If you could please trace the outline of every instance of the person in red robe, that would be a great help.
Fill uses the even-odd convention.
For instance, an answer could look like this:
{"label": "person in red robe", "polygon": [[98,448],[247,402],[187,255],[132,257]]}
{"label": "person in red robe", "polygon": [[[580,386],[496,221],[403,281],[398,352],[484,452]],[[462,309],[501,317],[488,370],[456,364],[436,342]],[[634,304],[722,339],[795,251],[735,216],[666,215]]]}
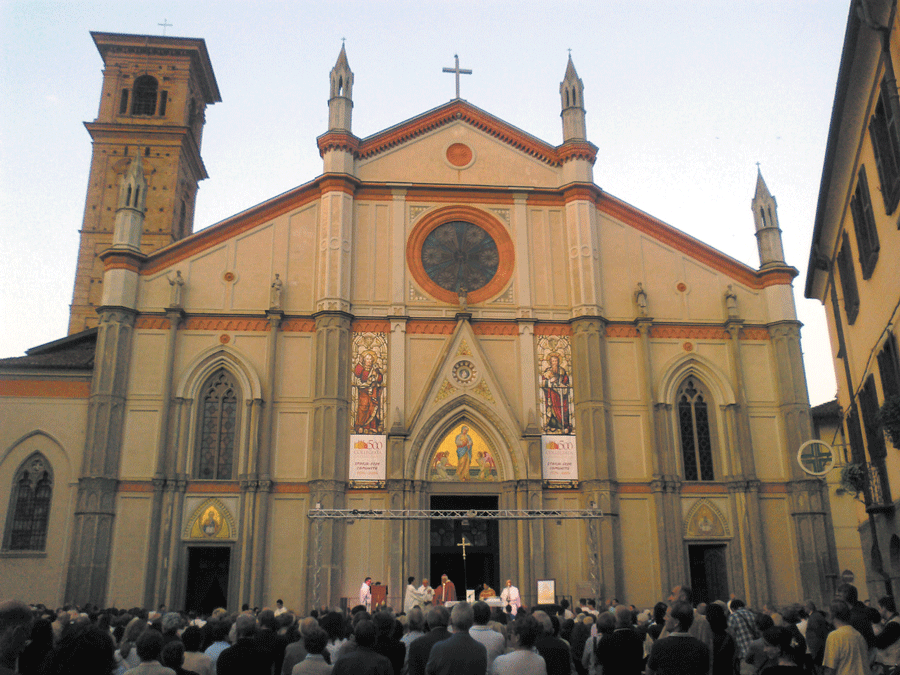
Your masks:
{"label": "person in red robe", "polygon": [[441,578],[441,584],[434,589],[433,604],[436,605],[442,605],[448,601],[453,601],[457,600],[456,592],[454,583],[449,580],[448,576],[445,573]]}

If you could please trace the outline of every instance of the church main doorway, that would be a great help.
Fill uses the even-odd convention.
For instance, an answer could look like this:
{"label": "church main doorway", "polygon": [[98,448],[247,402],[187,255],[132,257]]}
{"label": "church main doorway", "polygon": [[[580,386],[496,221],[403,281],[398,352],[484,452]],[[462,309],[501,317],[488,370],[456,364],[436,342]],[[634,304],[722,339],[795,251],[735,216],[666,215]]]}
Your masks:
{"label": "church main doorway", "polygon": [[[440,583],[441,575],[446,574],[456,587],[458,599],[465,600],[465,589],[473,589],[485,582],[499,593],[499,526],[496,520],[459,519],[455,520],[432,520],[430,532],[431,545],[430,562],[430,584],[436,588]],[[498,509],[498,496],[432,495],[430,505],[432,510],[494,510]],[[462,554],[463,547],[459,546],[464,538],[471,545],[465,547],[465,561]]]}
{"label": "church main doorway", "polygon": [[186,589],[185,610],[208,614],[218,607],[227,607],[228,583],[230,568],[231,548],[224,546],[213,547],[207,546],[190,546],[188,550],[188,571]]}
{"label": "church main doorway", "polygon": [[693,600],[698,603],[710,603],[716,600],[728,601],[729,597],[727,574],[726,545],[688,545],[691,583],[694,596]]}

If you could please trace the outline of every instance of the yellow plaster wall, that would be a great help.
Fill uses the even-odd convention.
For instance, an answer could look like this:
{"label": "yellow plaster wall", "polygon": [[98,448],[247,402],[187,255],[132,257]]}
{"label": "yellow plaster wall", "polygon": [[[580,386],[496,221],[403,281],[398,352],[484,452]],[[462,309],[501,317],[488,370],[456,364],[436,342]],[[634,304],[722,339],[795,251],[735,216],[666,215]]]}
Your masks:
{"label": "yellow plaster wall", "polygon": [[139,495],[119,495],[112,546],[108,586],[106,598],[110,606],[126,607],[143,606],[142,592],[146,572],[151,504],[151,497],[147,494]]}
{"label": "yellow plaster wall", "polygon": [[222,277],[229,269],[228,244],[209,249],[188,260],[172,265],[171,277],[175,276],[174,271],[181,269],[185,282],[183,293],[183,304],[188,312],[225,310],[228,306],[229,285]]}
{"label": "yellow plaster wall", "polygon": [[[230,310],[235,311],[261,311],[269,306],[270,288],[274,275],[272,267],[275,227],[272,223],[255,228],[235,238],[232,242],[230,253],[233,257],[230,267],[236,278],[229,286],[231,295]],[[278,240],[277,245],[279,249],[283,248],[284,242]]]}
{"label": "yellow plaster wall", "polygon": [[276,425],[274,443],[274,479],[280,481],[296,481],[308,479],[309,474],[309,453],[311,412],[307,410],[277,410],[276,415]]}
{"label": "yellow plaster wall", "polygon": [[[787,604],[803,600],[798,575],[799,564],[793,553],[797,550],[787,497],[761,497],[760,502],[765,541],[770,544],[767,548],[770,579],[770,585],[773,595],[770,599],[769,607],[781,607]],[[777,541],[779,545],[770,545]]]}
{"label": "yellow plaster wall", "polygon": [[425,387],[433,376],[432,370],[446,342],[446,336],[408,336],[406,353],[407,358],[406,369],[406,410],[411,411],[422,399]]}
{"label": "yellow plaster wall", "polygon": [[156,466],[157,447],[159,435],[159,425],[160,413],[158,406],[152,405],[147,407],[138,405],[130,408],[126,411],[119,478],[137,480],[143,479],[148,480],[153,477]]}
{"label": "yellow plaster wall", "polygon": [[275,378],[275,390],[277,399],[310,399],[313,392],[312,382],[314,373],[313,365],[314,333],[280,333],[279,338],[279,365],[276,369]]}
{"label": "yellow plaster wall", "polygon": [[512,337],[494,338],[482,335],[479,339],[480,345],[489,363],[497,382],[502,388],[502,393],[514,411],[520,410],[521,403],[520,368],[520,358],[517,347],[518,340]]}
{"label": "yellow plaster wall", "polygon": [[[341,597],[351,598],[350,607],[358,605],[358,591],[365,576],[371,576],[373,581],[380,581],[384,584],[389,584],[390,580],[388,576],[389,568],[388,554],[391,546],[396,545],[389,537],[389,521],[375,520],[355,520],[345,528],[345,543],[342,590]],[[387,494],[354,494],[347,494],[346,509],[389,509]]]}
{"label": "yellow plaster wall", "polygon": [[[548,577],[556,580],[556,595],[574,595],[580,582],[588,581],[589,574],[585,564],[588,558],[587,541],[587,523],[578,520],[567,519],[559,521],[549,520],[544,521],[545,545]],[[544,506],[548,509],[558,509],[573,510],[581,508],[580,496],[575,494],[555,495],[545,493]]]}
{"label": "yellow plaster wall", "polygon": [[[53,480],[51,511],[44,555],[3,558],[3,572],[0,576],[0,597],[20,599],[30,603],[41,603],[52,607],[61,605],[64,593],[66,561],[68,556],[76,491],[77,473],[80,467],[87,402],[55,399],[24,399],[0,398],[0,485],[4,486],[0,499],[0,523],[5,527],[8,522],[10,502],[9,486],[13,484],[15,474],[24,461],[34,452],[40,451],[51,465]],[[39,428],[45,432],[23,437]]]}
{"label": "yellow plaster wall", "polygon": [[314,304],[317,253],[316,238],[318,211],[318,204],[314,203],[290,215],[286,246],[287,251],[286,272],[282,277],[285,282],[283,293],[283,306],[287,312],[311,312]]}
{"label": "yellow plaster wall", "polygon": [[165,331],[147,331],[137,330],[133,336],[129,375],[129,396],[138,395],[161,395],[165,370],[159,366],[164,362],[165,347],[167,336]]}
{"label": "yellow plaster wall", "polygon": [[392,241],[391,230],[393,226],[402,227],[402,224],[392,224],[390,202],[356,202],[352,243],[351,303],[390,302],[391,286],[392,254],[403,255],[402,251],[392,251]]}
{"label": "yellow plaster wall", "polygon": [[[231,336],[231,344],[234,350],[238,352],[240,357],[254,370],[261,381],[267,377],[266,368],[266,356],[268,332],[256,332],[238,333],[231,331],[221,331]],[[244,397],[249,397],[250,392],[244,392]]]}
{"label": "yellow plaster wall", "polygon": [[[785,463],[786,459],[777,415],[773,412],[769,414],[758,412],[749,414],[749,420],[756,472],[757,477],[762,480],[785,480],[788,476],[788,471]],[[792,451],[796,453],[798,447]]]}
{"label": "yellow plaster wall", "polygon": [[638,607],[652,607],[663,595],[663,590],[660,586],[659,555],[655,530],[655,515],[653,506],[646,496],[620,496],[619,503],[625,597],[618,599],[625,604],[634,604]]}
{"label": "yellow plaster wall", "polygon": [[745,393],[748,403],[763,402],[768,402],[777,400],[774,381],[772,375],[772,364],[769,353],[770,347],[768,342],[742,341],[740,350],[745,376]]}
{"label": "yellow plaster wall", "polygon": [[270,516],[270,525],[267,543],[268,593],[264,600],[267,606],[274,608],[276,599],[281,598],[288,609],[304,613],[308,611],[312,589],[307,589],[305,573],[314,563],[308,560],[308,539],[310,528],[310,522],[306,515],[311,505],[309,495],[277,495],[273,498]]}
{"label": "yellow plaster wall", "polygon": [[638,402],[642,400],[644,391],[643,380],[638,367],[639,350],[639,343],[637,339],[631,340],[621,340],[609,339],[607,343],[609,374],[610,382],[615,383],[611,388],[611,400],[616,401]]}
{"label": "yellow plaster wall", "polygon": [[612,421],[615,444],[616,475],[619,480],[627,481],[632,480],[646,480],[650,478],[652,464],[648,455],[649,448],[646,448],[644,412],[629,413],[613,413]]}
{"label": "yellow plaster wall", "polygon": [[[557,187],[559,183],[559,170],[525,154],[463,122],[454,122],[380,154],[371,159],[358,161],[356,165],[356,175],[364,181],[421,182],[426,175],[428,182],[440,184],[515,185],[539,187]],[[449,164],[446,159],[446,150],[449,145],[460,142],[466,144],[474,151],[474,161],[469,168],[461,170]]]}
{"label": "yellow plaster wall", "polygon": [[517,252],[517,264],[527,264],[530,259],[530,268],[533,306],[537,307],[566,306],[570,304],[569,258],[566,234],[564,228],[564,211],[560,209],[540,208],[533,208],[528,211],[528,224],[530,228],[530,241],[531,249],[526,257]]}

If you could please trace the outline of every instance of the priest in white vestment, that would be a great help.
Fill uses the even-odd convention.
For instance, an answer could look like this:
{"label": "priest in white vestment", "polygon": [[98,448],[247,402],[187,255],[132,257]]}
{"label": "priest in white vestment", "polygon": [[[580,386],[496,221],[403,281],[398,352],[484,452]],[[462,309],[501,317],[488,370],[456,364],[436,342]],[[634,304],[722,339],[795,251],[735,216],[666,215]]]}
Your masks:
{"label": "priest in white vestment", "polygon": [[511,580],[507,580],[505,589],[504,587],[500,594],[501,601],[503,602],[504,608],[508,605],[510,606],[512,615],[515,616],[518,610],[521,606],[521,599],[518,587],[513,586]]}

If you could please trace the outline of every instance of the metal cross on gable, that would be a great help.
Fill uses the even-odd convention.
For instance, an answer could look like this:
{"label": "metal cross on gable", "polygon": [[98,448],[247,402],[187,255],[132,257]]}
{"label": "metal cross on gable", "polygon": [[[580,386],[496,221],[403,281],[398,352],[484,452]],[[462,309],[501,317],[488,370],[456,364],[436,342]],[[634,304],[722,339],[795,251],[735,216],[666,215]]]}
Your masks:
{"label": "metal cross on gable", "polygon": [[455,61],[455,67],[451,68],[445,66],[442,70],[446,73],[455,73],[456,79],[456,99],[460,99],[460,74],[472,74],[472,70],[468,69],[460,69],[458,55],[454,55]]}
{"label": "metal cross on gable", "polygon": [[165,36],[167,27],[171,27],[174,25],[170,23],[168,23],[167,19],[164,19],[163,23],[157,24],[163,28],[163,36]]}

